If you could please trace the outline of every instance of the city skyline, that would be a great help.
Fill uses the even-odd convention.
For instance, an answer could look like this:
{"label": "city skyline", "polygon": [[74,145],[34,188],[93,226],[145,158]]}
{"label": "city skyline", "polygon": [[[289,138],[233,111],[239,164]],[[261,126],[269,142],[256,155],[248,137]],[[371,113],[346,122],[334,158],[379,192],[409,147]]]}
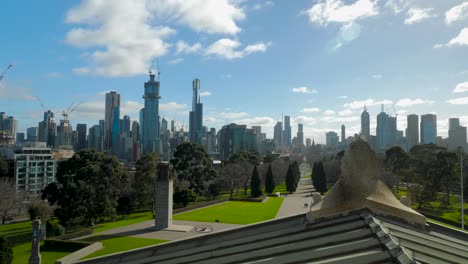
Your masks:
{"label": "city skyline", "polygon": [[[44,10],[35,3],[27,10],[13,3],[7,3],[2,15],[12,22],[1,26],[5,39],[10,39],[0,51],[0,68],[2,72],[10,62],[14,65],[0,84],[2,111],[17,118],[20,132],[26,132],[26,128],[36,126],[42,115],[41,105],[33,98],[39,96],[46,109],[54,111],[58,126],[61,112],[71,104],[85,101],[69,118],[74,129],[79,122],[91,127],[104,117],[104,94],[111,90],[121,94],[121,116],[128,115],[134,120],[138,120],[143,103],[140,84],[146,80],[152,59],[158,57],[161,70],[161,93],[160,116],[188,126],[192,99],[191,82],[195,77],[203,81],[202,95],[204,106],[204,126],[218,128],[230,123],[260,125],[269,138],[273,138],[273,128],[283,113],[291,116],[292,135],[296,135],[298,123],[304,123],[304,138],[314,138],[316,143],[325,143],[325,133],[331,131],[340,132],[340,125],[345,124],[347,136],[360,132],[360,115],[364,104],[372,117],[379,113],[380,103],[385,103],[386,112],[394,117],[398,113],[398,130],[406,131],[406,114],[424,115],[433,112],[437,114],[438,135],[448,137],[448,118],[458,117],[462,126],[468,125],[468,116],[464,112],[467,102],[468,71],[466,67],[467,29],[466,11],[454,16],[450,11],[456,6],[464,7],[465,1],[406,1],[408,4],[398,5],[402,1],[297,1],[290,3],[275,1],[219,1],[219,13],[221,20],[198,22],[189,19],[191,14],[181,13],[184,4],[171,6],[170,2],[148,0],[144,9],[136,5],[130,7],[123,3],[95,5],[88,14],[104,14],[95,20],[80,11],[86,4],[90,5],[95,1],[86,1],[75,4],[55,2],[52,9]],[[127,26],[122,28],[130,37],[143,44],[143,48],[135,50],[131,42],[126,46],[113,46],[107,29],[118,26],[111,23],[113,15],[121,15],[124,9],[134,9],[133,19],[141,26],[132,34]],[[150,15],[151,3],[164,5],[179,15],[164,23],[160,18],[170,15],[156,12]],[[86,42],[77,32],[90,33],[88,24],[100,31],[102,38],[91,34]],[[198,12],[202,14],[212,1],[198,2]],[[115,48],[124,51],[123,58],[111,56]],[[370,130],[372,135],[376,128],[376,119],[370,118]],[[110,59],[126,59],[124,64],[117,60],[113,69]],[[34,46],[29,45],[26,36],[37,40]],[[422,10],[419,17],[411,14],[416,9]],[[30,23],[39,16],[44,23]],[[343,15],[345,6],[353,14]],[[153,51],[147,53],[146,45],[152,46]]]}

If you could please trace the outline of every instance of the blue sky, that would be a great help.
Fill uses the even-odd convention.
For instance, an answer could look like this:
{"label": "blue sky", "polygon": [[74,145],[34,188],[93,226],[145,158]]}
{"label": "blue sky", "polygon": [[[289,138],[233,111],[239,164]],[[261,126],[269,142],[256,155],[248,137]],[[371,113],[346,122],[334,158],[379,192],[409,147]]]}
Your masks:
{"label": "blue sky", "polygon": [[390,115],[398,114],[398,130],[406,129],[406,114],[423,114],[433,112],[438,115],[439,135],[447,136],[448,117],[460,117],[463,125],[468,126],[468,1],[458,0],[318,0],[271,1],[259,0],[96,0],[66,1],[50,0],[46,5],[40,1],[6,1],[0,11],[0,28],[2,44],[0,48],[0,66],[2,70],[11,62],[14,66],[0,84],[0,110],[17,117],[21,131],[38,123],[42,117],[42,108],[35,98],[39,97],[47,109],[52,109],[57,116],[72,103],[84,102],[70,117],[74,126],[78,123],[96,124],[104,115],[104,92],[114,90],[121,94],[122,114],[128,114],[135,120],[142,105],[143,84],[148,78],[147,73],[152,61],[158,57],[161,73],[161,116],[175,120],[181,125],[188,122],[188,112],[191,107],[191,80],[200,78],[205,112],[204,125],[218,128],[230,122],[261,126],[272,137],[272,127],[283,113],[292,117],[294,135],[299,121],[304,123],[305,136],[322,143],[326,131],[339,131],[341,124],[346,124],[348,136],[360,131],[359,117],[364,103],[368,107],[371,117],[371,131],[375,131],[375,121],[382,102]]}

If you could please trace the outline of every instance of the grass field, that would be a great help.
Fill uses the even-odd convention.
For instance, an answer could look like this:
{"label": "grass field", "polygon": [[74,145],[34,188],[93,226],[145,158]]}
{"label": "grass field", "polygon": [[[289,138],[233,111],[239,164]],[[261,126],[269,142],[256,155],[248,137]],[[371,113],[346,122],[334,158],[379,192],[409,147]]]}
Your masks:
{"label": "grass field", "polygon": [[93,253],[83,258],[83,259],[87,259],[106,255],[110,254],[129,250],[143,247],[163,243],[168,241],[164,240],[150,239],[145,238],[127,237],[118,237],[114,238],[106,239],[101,241],[104,248]]}
{"label": "grass field", "polygon": [[283,194],[286,193],[288,193],[286,189],[286,185],[287,184],[283,183],[279,185],[276,185],[274,190],[273,193],[274,195],[277,192],[279,192]]}
{"label": "grass field", "polygon": [[[71,253],[71,251],[62,250],[47,248],[41,245],[41,252],[42,264],[54,264],[56,260],[57,260]],[[13,248],[13,264],[26,264],[28,263],[31,250],[31,243],[22,244],[17,246]]]}
{"label": "grass field", "polygon": [[153,219],[152,213],[150,212],[146,212],[142,213],[138,213],[132,214],[127,217],[127,219],[111,222],[109,222],[101,224],[96,225],[93,229],[93,233],[96,233],[116,228],[130,225],[142,222]]}
{"label": "grass field", "polygon": [[203,222],[216,222],[217,219],[220,223],[241,224],[249,224],[263,221],[273,219],[276,215],[282,203],[284,198],[280,197],[270,197],[265,203],[255,202],[236,202],[232,201],[213,206],[176,215],[172,219],[177,220],[196,221]]}

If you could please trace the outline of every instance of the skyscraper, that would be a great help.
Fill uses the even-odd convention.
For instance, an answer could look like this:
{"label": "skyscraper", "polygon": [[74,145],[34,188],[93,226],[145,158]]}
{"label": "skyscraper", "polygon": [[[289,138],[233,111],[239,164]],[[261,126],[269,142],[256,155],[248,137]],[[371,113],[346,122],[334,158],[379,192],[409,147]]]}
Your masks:
{"label": "skyscraper", "polygon": [[31,128],[27,128],[27,141],[32,142],[37,142],[38,140],[38,127],[29,127]]}
{"label": "skyscraper", "polygon": [[298,125],[298,129],[297,136],[298,143],[302,148],[304,145],[304,137],[303,128],[303,124],[299,123]]}
{"label": "skyscraper", "polygon": [[335,132],[331,131],[327,133],[326,134],[326,146],[329,148],[333,148],[333,149],[337,147],[339,140],[338,134]]}
{"label": "skyscraper", "polygon": [[132,132],[131,130],[132,135],[133,151],[132,155],[133,161],[137,161],[139,158],[139,141],[140,139],[139,124],[137,121],[133,121],[132,124]]}
{"label": "skyscraper", "polygon": [[76,129],[76,130],[78,134],[77,150],[81,150],[82,149],[87,148],[87,125],[85,124],[77,124]]}
{"label": "skyscraper", "polygon": [[283,133],[282,122],[277,122],[277,123],[274,128],[274,140],[276,147],[277,150],[279,150],[283,148]]}
{"label": "skyscraper", "polygon": [[131,130],[131,121],[130,116],[126,115],[120,121],[120,133],[129,133]]}
{"label": "skyscraper", "polygon": [[105,112],[105,120],[104,143],[104,150],[109,154],[117,154],[118,150],[118,138],[120,131],[120,95],[114,91],[110,91],[112,92],[106,93]]}
{"label": "skyscraper", "polygon": [[284,116],[284,145],[289,148],[290,148],[292,144],[291,139],[291,129],[290,120],[290,116]]}
{"label": "skyscraper", "polygon": [[341,143],[345,143],[346,137],[345,126],[346,125],[342,124],[341,129]]}
{"label": "skyscraper", "polygon": [[448,147],[449,150],[457,151],[460,146],[464,151],[467,151],[467,128],[462,126],[460,126],[460,123],[459,118],[450,118],[449,120]]}
{"label": "skyscraper", "polygon": [[388,147],[389,141],[389,134],[390,130],[389,125],[389,117],[386,113],[382,111],[377,117],[377,125],[376,132],[377,142],[377,146],[378,150],[383,150]]}
{"label": "skyscraper", "polygon": [[366,107],[364,107],[364,109],[361,115],[361,134],[363,137],[366,141],[370,134],[370,119],[369,114]]}
{"label": "skyscraper", "polygon": [[54,113],[49,110],[46,112],[44,112],[44,116],[43,121],[39,122],[38,135],[38,140],[41,142],[46,142],[47,147],[55,148],[56,144],[57,128],[54,117]]}
{"label": "skyscraper", "polygon": [[65,118],[64,120],[60,120],[60,124],[57,128],[57,138],[56,147],[63,149],[72,150],[73,148],[73,140],[72,142],[73,131],[72,127],[68,119]]}
{"label": "skyscraper", "polygon": [[145,106],[143,112],[142,121],[140,125],[142,130],[142,150],[143,154],[152,153],[150,152],[160,153],[160,144],[159,139],[160,135],[159,110],[160,90],[160,84],[159,80],[155,81],[155,75],[150,71],[150,80],[144,84],[145,93],[143,97]]}
{"label": "skyscraper", "polygon": [[190,141],[194,143],[200,144],[202,143],[203,109],[203,104],[200,103],[200,79],[194,79],[192,85],[193,91],[192,110],[189,114],[189,135]]}
{"label": "skyscraper", "polygon": [[437,131],[437,119],[436,115],[431,114],[421,115],[420,129],[421,137],[421,144],[429,144],[433,143],[434,144],[436,143]]}
{"label": "skyscraper", "polygon": [[418,115],[414,114],[412,114],[407,116],[407,124],[406,135],[408,150],[409,150],[414,146],[418,144],[419,144],[419,119]]}

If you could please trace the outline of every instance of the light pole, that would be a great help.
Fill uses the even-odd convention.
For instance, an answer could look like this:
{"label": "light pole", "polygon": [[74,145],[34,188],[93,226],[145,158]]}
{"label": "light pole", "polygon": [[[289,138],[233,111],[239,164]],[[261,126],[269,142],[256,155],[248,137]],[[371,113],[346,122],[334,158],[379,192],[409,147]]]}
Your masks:
{"label": "light pole", "polygon": [[463,182],[463,148],[461,147],[459,147],[460,153],[460,166],[461,188],[461,226],[462,230],[464,230],[464,196],[463,191],[464,187]]}

